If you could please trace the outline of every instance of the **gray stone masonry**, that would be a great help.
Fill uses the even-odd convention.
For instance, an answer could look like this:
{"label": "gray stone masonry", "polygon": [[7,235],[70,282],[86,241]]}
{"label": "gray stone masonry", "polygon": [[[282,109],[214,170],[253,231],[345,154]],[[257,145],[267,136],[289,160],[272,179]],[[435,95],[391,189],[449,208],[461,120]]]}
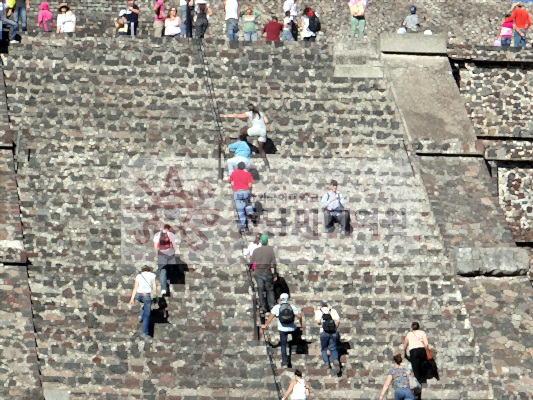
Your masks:
{"label": "gray stone masonry", "polygon": [[[17,177],[26,252],[30,253],[29,278],[38,360],[26,361],[41,369],[43,393],[50,399],[144,399],[151,400],[276,398],[274,379],[262,343],[253,341],[251,294],[240,252],[245,243],[238,234],[230,185],[217,179],[217,159],[213,156],[218,139],[196,47],[180,41],[94,37],[91,29],[105,31],[111,20],[105,9],[119,10],[123,2],[74,2],[87,31],[71,38],[28,34],[23,45],[12,46],[4,61],[11,129],[23,131],[20,171]],[[342,359],[345,368],[342,377],[332,377],[322,368],[317,343],[318,328],[307,324],[308,354],[294,354],[293,366],[303,368],[316,398],[375,398],[385,378],[390,356],[399,350],[410,321],[419,320],[429,336],[443,380],[429,383],[425,399],[513,399],[532,392],[529,334],[531,317],[518,300],[527,290],[507,279],[508,292],[497,292],[498,279],[456,280],[454,260],[448,257],[455,248],[510,251],[516,248],[481,158],[418,158],[406,151],[403,125],[389,82],[383,76],[336,77],[336,62],[375,63],[374,42],[347,42],[343,61],[338,38],[347,33],[348,19],[332,18],[345,3],[311,1],[310,5],[322,10],[327,39],[313,44],[228,44],[223,40],[207,40],[204,44],[220,113],[243,112],[250,101],[259,105],[273,123],[271,135],[280,153],[269,157],[272,169],[266,171],[260,158],[253,156],[256,178],[253,201],[262,202],[264,211],[252,232],[268,232],[277,253],[280,273],[286,277],[296,303],[308,321],[318,301],[327,299],[345,318],[340,332],[351,347]],[[139,338],[138,305],[128,311],[127,302],[140,261],[155,261],[150,238],[164,221],[176,228],[181,266],[172,279],[166,324],[164,310],[154,305],[154,314],[162,318],[155,326],[152,342]],[[350,237],[324,233],[318,202],[329,179],[337,179],[349,203],[354,231]],[[368,16],[371,36],[398,25],[408,11],[404,2],[372,3]],[[514,322],[513,342],[489,336],[492,324]],[[36,380],[19,381],[12,365],[0,370],[13,384],[9,390],[29,390]],[[222,3],[215,3],[209,35],[222,37]],[[247,122],[224,120],[224,135],[229,141]],[[449,5],[423,0],[419,7],[432,16]],[[513,209],[527,189],[519,186],[508,205]],[[280,4],[260,2],[265,19]],[[286,389],[290,372],[278,371]],[[13,340],[11,348],[26,349],[20,340]],[[480,37],[491,27],[475,25]],[[279,348],[272,349],[279,367]],[[370,18],[377,10],[384,18]],[[485,291],[495,298],[478,296]]]}
{"label": "gray stone masonry", "polygon": [[6,262],[23,263],[27,260],[23,242],[22,225],[20,215],[19,200],[17,190],[16,178],[13,166],[13,149],[0,149],[0,186],[2,189],[0,191],[0,262]]}
{"label": "gray stone masonry", "polygon": [[16,266],[0,264],[0,323],[2,327],[0,331],[0,378],[3,384],[0,388],[0,397],[4,399],[39,400],[43,399],[38,363],[31,301],[26,266]]}
{"label": "gray stone masonry", "polygon": [[404,122],[407,135],[414,150],[419,154],[427,153],[458,154],[482,154],[481,143],[477,142],[472,124],[464,110],[464,104],[452,76],[451,70],[448,59],[444,57],[433,57],[396,54],[392,55],[383,55],[387,75],[391,82],[395,98]]}

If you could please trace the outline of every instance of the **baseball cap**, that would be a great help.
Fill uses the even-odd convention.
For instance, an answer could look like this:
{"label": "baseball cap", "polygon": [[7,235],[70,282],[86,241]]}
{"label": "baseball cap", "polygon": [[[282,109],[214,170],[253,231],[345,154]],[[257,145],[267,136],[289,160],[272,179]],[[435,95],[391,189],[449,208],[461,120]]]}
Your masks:
{"label": "baseball cap", "polygon": [[268,244],[268,235],[266,234],[262,234],[260,238],[260,243],[264,245]]}
{"label": "baseball cap", "polygon": [[328,306],[327,302],[323,301],[320,302],[320,307],[326,307]]}
{"label": "baseball cap", "polygon": [[123,17],[122,16],[127,14],[127,10],[123,9],[121,9],[119,13],[119,17]]}
{"label": "baseball cap", "polygon": [[280,296],[280,301],[284,303],[288,301],[289,297],[290,296],[286,293],[282,293]]}
{"label": "baseball cap", "polygon": [[150,268],[151,264],[151,263],[147,261],[143,262],[142,266],[149,266]]}

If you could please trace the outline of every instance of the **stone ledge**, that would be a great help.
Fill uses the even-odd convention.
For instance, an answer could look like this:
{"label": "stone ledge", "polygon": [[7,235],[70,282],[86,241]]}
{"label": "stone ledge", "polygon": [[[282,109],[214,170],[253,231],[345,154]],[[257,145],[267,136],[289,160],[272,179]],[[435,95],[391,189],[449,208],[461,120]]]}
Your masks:
{"label": "stone ledge", "polygon": [[529,269],[529,254],[525,249],[519,248],[506,248],[497,247],[493,248],[461,248],[451,249],[450,254],[450,258],[454,265],[457,274],[466,276],[475,275],[506,276],[525,275]]}
{"label": "stone ledge", "polygon": [[379,46],[381,53],[424,54],[436,55],[437,54],[446,55],[448,50],[447,47],[447,40],[446,36],[442,34],[432,35],[425,35],[421,32],[421,33],[400,35],[395,33],[383,33],[380,35]]}

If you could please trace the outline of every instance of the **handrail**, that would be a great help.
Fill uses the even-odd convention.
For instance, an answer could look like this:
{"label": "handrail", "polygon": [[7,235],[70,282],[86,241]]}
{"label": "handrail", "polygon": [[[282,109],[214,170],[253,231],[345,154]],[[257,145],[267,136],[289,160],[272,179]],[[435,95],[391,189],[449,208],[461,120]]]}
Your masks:
{"label": "handrail", "polygon": [[[216,101],[212,80],[207,60],[205,54],[202,39],[193,39],[196,43],[204,70],[204,80],[207,94],[211,102],[212,111],[215,116],[216,127],[219,136],[218,153],[219,158],[218,163],[219,179],[223,178],[222,155],[225,154],[222,150],[222,143],[227,144],[226,140],[223,134],[223,127],[222,122]],[[251,290],[252,308],[254,336],[255,340],[259,341],[259,328],[257,322],[257,301],[258,303],[257,293],[249,266],[243,261],[243,267],[246,272]],[[270,343],[269,334],[267,329],[262,329],[263,342],[265,346],[273,376],[278,400],[282,399],[281,388],[274,361],[272,350]],[[241,233],[241,245],[243,249],[247,247],[246,240]],[[234,208],[235,221],[239,221],[239,217],[235,207]]]}

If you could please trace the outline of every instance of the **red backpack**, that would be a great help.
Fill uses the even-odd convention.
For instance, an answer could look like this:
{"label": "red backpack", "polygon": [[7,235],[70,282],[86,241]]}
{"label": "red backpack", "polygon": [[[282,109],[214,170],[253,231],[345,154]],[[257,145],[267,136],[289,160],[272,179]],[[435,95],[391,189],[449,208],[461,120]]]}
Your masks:
{"label": "red backpack", "polygon": [[161,250],[165,250],[170,248],[171,246],[170,239],[168,233],[163,232],[161,231],[160,233],[159,244],[158,248]]}

